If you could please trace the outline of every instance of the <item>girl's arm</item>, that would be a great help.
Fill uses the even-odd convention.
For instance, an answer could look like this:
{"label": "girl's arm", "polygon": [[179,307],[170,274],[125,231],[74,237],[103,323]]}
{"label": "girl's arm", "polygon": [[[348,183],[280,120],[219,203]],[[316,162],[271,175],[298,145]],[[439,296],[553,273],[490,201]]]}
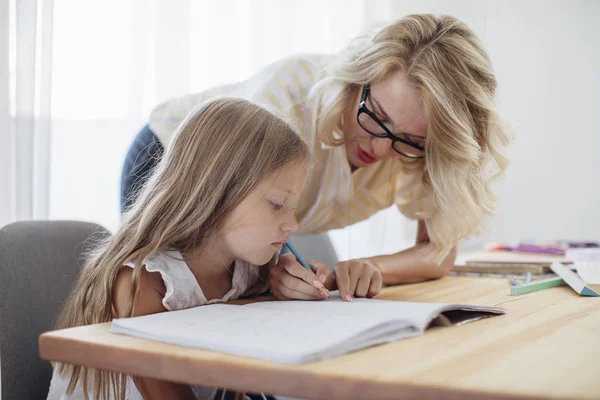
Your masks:
{"label": "girl's arm", "polygon": [[432,279],[438,279],[445,276],[453,267],[456,256],[456,247],[452,250],[439,266],[432,261],[428,259],[425,249],[429,243],[429,238],[424,221],[420,220],[418,225],[417,242],[415,246],[395,254],[381,256],[371,257],[367,259],[376,265],[381,271],[383,280],[383,284],[389,285],[419,282]]}
{"label": "girl's arm", "polygon": [[[159,272],[151,273],[144,269],[141,274],[139,283],[134,300],[133,316],[147,315],[167,311],[162,304],[162,299],[166,291],[166,289]],[[133,377],[133,381],[145,400],[166,399],[197,400],[189,385],[169,382],[149,378],[137,377]],[[126,313],[131,297],[131,293],[133,269],[129,267],[123,267],[119,273],[115,281],[113,293],[113,303],[116,313],[119,318],[127,317]]]}

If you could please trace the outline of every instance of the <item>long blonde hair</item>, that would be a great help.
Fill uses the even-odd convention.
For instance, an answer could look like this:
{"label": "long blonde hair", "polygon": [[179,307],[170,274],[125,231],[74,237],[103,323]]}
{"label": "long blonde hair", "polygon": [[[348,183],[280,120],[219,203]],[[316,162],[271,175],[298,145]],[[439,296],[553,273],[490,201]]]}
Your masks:
{"label": "long blonde hair", "polygon": [[319,112],[314,121],[314,128],[323,143],[333,146],[343,145],[343,116],[348,107],[352,107],[362,85],[380,82],[395,73],[403,72],[421,95],[428,122],[428,134],[426,139],[424,160],[404,160],[405,170],[414,173],[420,172],[426,189],[433,193],[434,211],[425,220],[435,260],[439,262],[463,239],[482,230],[485,217],[495,212],[496,199],[490,185],[493,178],[501,176],[509,162],[504,152],[510,137],[500,125],[493,101],[497,84],[488,55],[479,39],[464,23],[451,16],[410,15],[384,27],[371,38],[363,38],[356,41],[340,54],[328,70],[327,76],[314,87],[311,93],[314,102],[319,103]]}
{"label": "long blonde hair", "polygon": [[[57,329],[111,321],[116,315],[113,305],[113,285],[120,269],[129,261],[135,265],[132,281],[131,300],[126,315],[133,316],[133,300],[137,290],[143,262],[158,251],[171,250],[190,252],[199,247],[205,240],[218,232],[228,214],[265,178],[293,160],[307,160],[308,149],[297,133],[284,121],[262,108],[242,99],[223,98],[206,102],[195,109],[180,126],[165,154],[131,208],[124,217],[122,225],[116,234],[102,243],[92,255],[82,270],[71,296],[57,324]],[[116,398],[124,399],[126,375],[62,363],[60,371],[63,377],[70,377],[68,393],[72,392],[81,378],[86,397],[88,384],[92,382],[94,399],[109,399],[112,392]]]}

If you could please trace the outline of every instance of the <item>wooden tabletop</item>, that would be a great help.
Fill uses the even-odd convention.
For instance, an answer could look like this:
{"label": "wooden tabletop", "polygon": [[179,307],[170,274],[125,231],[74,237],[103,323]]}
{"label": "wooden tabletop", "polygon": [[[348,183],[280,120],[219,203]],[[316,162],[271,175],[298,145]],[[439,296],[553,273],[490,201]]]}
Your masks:
{"label": "wooden tabletop", "polygon": [[579,297],[570,287],[554,288],[515,297],[509,296],[509,284],[505,279],[487,278],[447,277],[436,281],[385,288],[377,298],[389,300],[460,303],[505,307],[509,311],[506,315],[482,320],[457,327],[442,327],[430,329],[421,336],[371,348],[324,361],[299,365],[283,364],[160,343],[109,333],[109,323],[55,331],[41,335],[39,340],[40,354],[43,359],[66,362],[195,385],[227,388],[257,393],[262,392],[311,399],[480,398],[600,398],[600,298]]}

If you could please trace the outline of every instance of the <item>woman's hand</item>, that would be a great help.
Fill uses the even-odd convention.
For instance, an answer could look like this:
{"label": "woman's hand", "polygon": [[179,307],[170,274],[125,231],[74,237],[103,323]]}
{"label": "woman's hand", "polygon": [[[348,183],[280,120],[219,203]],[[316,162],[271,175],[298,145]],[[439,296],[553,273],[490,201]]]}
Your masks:
{"label": "woman's hand", "polygon": [[361,297],[372,297],[378,294],[382,287],[382,277],[380,269],[375,263],[368,259],[356,259],[337,263],[325,282],[325,287],[330,290],[339,290],[340,297],[346,301],[351,301],[352,296]]}
{"label": "woman's hand", "polygon": [[287,254],[280,256],[278,263],[271,268],[269,278],[272,291],[276,298],[280,300],[322,300],[328,298],[328,290],[324,287],[324,283],[328,278],[330,274],[330,270],[328,266],[319,261],[306,261],[313,271],[309,271],[297,262],[293,254]]}

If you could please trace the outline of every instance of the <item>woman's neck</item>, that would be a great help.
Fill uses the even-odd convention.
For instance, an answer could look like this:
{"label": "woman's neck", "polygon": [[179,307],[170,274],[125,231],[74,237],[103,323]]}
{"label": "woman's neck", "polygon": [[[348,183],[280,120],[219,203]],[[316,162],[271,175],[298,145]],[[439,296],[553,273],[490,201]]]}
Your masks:
{"label": "woman's neck", "polygon": [[225,248],[219,240],[215,239],[211,239],[199,248],[189,253],[183,254],[184,260],[195,277],[208,301],[215,298],[221,298],[231,289],[234,258]]}

